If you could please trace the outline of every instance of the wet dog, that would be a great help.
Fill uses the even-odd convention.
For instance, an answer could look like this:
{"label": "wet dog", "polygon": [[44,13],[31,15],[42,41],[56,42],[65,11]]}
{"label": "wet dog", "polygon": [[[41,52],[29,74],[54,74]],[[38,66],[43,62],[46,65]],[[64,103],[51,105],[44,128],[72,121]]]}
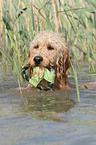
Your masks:
{"label": "wet dog", "polygon": [[[48,70],[52,69],[55,70],[55,81],[53,87],[53,88],[62,89],[67,89],[69,88],[68,77],[67,79],[68,73],[69,68],[70,70],[72,60],[72,56],[70,54],[68,47],[66,45],[64,38],[58,33],[57,33],[50,31],[42,31],[36,35],[33,40],[31,44],[30,45],[29,53],[30,53],[28,62],[28,66],[30,63],[30,79],[32,75],[32,70],[37,66],[39,66],[41,68],[47,68]],[[43,80],[42,81],[40,85],[47,86],[47,81]],[[33,87],[30,85],[29,85],[29,86]]]}

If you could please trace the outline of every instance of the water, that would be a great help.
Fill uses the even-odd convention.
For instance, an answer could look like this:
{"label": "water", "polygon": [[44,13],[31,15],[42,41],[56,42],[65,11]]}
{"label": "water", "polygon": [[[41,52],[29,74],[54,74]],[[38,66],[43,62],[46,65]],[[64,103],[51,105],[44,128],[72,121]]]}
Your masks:
{"label": "water", "polygon": [[[76,90],[72,91],[67,91],[67,90],[51,92],[50,91],[46,92],[23,92],[23,105],[22,102],[21,96],[19,91],[14,89],[18,87],[18,84],[15,76],[11,71],[5,73],[1,67],[0,66],[0,71],[3,77],[3,79],[0,75],[0,145],[56,145],[91,145],[95,145],[96,143],[96,90],[90,90],[84,89],[86,90],[80,89],[81,108],[79,107],[78,100],[76,93]],[[96,80],[96,75],[88,75],[88,66],[85,64],[83,68],[79,68],[78,70],[79,74],[78,73],[79,81],[80,83],[94,81]]]}

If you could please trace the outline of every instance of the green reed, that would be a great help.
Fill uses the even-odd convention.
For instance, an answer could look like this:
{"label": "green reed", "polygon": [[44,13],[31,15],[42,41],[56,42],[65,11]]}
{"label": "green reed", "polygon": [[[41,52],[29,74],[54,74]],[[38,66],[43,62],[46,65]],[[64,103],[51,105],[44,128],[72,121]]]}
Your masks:
{"label": "green reed", "polygon": [[[7,61],[11,62],[15,72],[17,73],[21,81],[21,77],[20,72],[22,66],[28,59],[28,51],[29,45],[33,38],[36,32],[43,30],[51,30],[56,31],[62,33],[63,36],[68,44],[68,48],[69,47],[73,57],[73,61],[76,65],[81,64],[81,62],[85,57],[89,65],[89,73],[92,68],[95,73],[94,63],[92,62],[95,61],[96,63],[96,8],[96,1],[92,0],[79,0],[81,1],[73,0],[63,0],[65,1],[59,0],[28,0],[30,1],[22,0],[6,0],[4,1],[2,0],[0,8],[1,10],[1,28],[0,26],[1,32],[0,30],[1,46],[0,51],[1,51],[4,57],[5,62],[7,65],[6,61]],[[74,69],[75,79],[77,81],[76,73]],[[77,89],[77,92],[79,92],[79,89]],[[75,84],[78,86],[78,83]]]}

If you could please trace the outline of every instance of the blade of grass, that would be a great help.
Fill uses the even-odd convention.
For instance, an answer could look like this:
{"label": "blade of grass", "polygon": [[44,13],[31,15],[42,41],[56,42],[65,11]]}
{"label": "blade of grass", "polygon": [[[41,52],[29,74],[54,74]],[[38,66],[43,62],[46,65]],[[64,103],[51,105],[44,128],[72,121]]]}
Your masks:
{"label": "blade of grass", "polygon": [[78,100],[80,106],[81,108],[80,99],[80,95],[78,82],[77,73],[76,69],[74,68],[71,62],[72,61],[70,61],[72,69],[73,69],[74,77],[75,77],[76,87]]}
{"label": "blade of grass", "polygon": [[31,1],[31,8],[32,20],[33,31],[35,31],[35,27],[34,16],[33,9],[33,5]]}
{"label": "blade of grass", "polygon": [[1,51],[3,56],[8,59],[11,63],[12,65],[13,63],[13,62],[10,58],[6,53],[7,52],[2,51],[4,50],[0,48],[0,52]]}
{"label": "blade of grass", "polygon": [[20,17],[24,12],[25,10],[26,12],[27,8],[23,8],[19,13],[17,17],[16,18],[16,19]]}

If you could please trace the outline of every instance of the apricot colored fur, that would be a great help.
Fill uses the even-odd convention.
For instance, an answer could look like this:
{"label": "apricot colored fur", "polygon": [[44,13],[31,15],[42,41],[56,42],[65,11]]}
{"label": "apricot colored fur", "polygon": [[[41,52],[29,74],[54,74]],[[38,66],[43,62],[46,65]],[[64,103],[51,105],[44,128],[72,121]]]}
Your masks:
{"label": "apricot colored fur", "polygon": [[[30,71],[31,69],[31,68],[35,67],[34,60],[33,60],[35,56],[41,56],[43,57],[43,61],[40,63],[40,67],[44,67],[51,68],[51,67],[55,69],[56,75],[55,81],[54,88],[65,89],[69,87],[68,85],[68,81],[67,77],[68,75],[68,71],[71,66],[70,63],[72,60],[72,56],[70,55],[68,47],[67,47],[64,39],[61,35],[61,34],[53,32],[54,31],[42,31],[36,35],[33,40],[31,44],[30,45],[30,50],[29,48],[30,55],[28,63],[32,64],[31,65]],[[31,74],[31,71],[30,72]]]}

